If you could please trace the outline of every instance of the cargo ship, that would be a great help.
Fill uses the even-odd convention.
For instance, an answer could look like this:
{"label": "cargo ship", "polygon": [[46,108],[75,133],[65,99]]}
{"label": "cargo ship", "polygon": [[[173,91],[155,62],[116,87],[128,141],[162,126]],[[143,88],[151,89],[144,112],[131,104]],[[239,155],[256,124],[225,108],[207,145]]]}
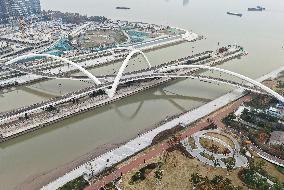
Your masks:
{"label": "cargo ship", "polygon": [[260,6],[255,7],[257,8],[248,8],[248,11],[261,11],[265,10],[265,8]]}
{"label": "cargo ship", "polygon": [[232,15],[241,17],[243,15],[240,13],[227,12],[228,15]]}
{"label": "cargo ship", "polygon": [[128,7],[116,7],[116,9],[125,9],[126,10],[131,8]]}

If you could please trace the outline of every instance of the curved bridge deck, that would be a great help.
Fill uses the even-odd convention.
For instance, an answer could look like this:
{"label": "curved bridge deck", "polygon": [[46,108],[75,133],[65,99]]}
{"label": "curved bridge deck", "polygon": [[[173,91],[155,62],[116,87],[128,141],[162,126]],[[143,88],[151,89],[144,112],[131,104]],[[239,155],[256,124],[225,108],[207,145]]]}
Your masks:
{"label": "curved bridge deck", "polygon": [[[4,141],[49,125],[51,124],[98,107],[105,105],[134,94],[165,83],[178,77],[172,78],[168,76],[164,77],[159,73],[160,69],[164,68],[168,66],[187,64],[200,64],[213,66],[246,54],[240,48],[238,51],[222,56],[215,56],[211,54],[208,57],[208,52],[193,56],[191,56],[166,63],[160,66],[153,67],[129,73],[126,74],[119,79],[119,85],[115,87],[116,91],[114,97],[109,97],[106,93],[113,85],[112,80],[115,79],[111,76],[106,76],[109,81],[83,89],[54,98],[50,100],[1,114],[0,129],[1,140]],[[193,74],[200,69],[187,69],[176,72],[180,75],[183,74]]]}

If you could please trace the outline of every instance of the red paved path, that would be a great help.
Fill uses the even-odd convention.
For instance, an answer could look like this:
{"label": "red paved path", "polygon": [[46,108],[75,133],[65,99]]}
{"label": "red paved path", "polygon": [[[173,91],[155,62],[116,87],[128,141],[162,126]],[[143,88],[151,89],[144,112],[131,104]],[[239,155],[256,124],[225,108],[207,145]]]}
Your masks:
{"label": "red paved path", "polygon": [[[142,164],[144,164],[144,160],[147,161],[160,155],[166,150],[172,146],[173,146],[173,144],[165,142],[165,143],[158,144],[155,148],[156,149],[151,150],[145,154],[141,155],[137,158],[126,165],[119,168],[115,171],[107,176],[103,177],[102,179],[97,181],[93,184],[84,189],[86,190],[97,190],[99,189],[110,182],[114,180],[122,174],[125,174],[136,168],[137,168]],[[236,109],[245,101],[249,100],[250,98],[249,96],[245,96],[240,99],[216,112],[210,115],[210,116],[203,119],[194,126],[196,127],[189,128],[184,132],[181,135],[181,140],[199,131],[208,126],[207,118],[213,119],[213,122],[222,128],[225,127],[221,120],[230,113]]]}

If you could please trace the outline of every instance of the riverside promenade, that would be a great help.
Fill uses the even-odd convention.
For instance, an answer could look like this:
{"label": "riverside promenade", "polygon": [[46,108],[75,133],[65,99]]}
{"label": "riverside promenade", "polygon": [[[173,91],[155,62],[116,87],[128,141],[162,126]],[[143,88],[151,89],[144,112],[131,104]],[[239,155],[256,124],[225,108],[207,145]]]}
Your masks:
{"label": "riverside promenade", "polygon": [[[95,159],[87,163],[82,165],[67,173],[63,176],[43,187],[42,186],[42,190],[58,189],[58,188],[84,174],[89,172],[86,168],[91,164],[94,169],[93,174],[98,174],[107,168],[122,161],[123,160],[150,146],[154,137],[161,132],[174,127],[181,124],[187,126],[212,113],[218,110],[223,107],[229,103],[234,101],[240,98],[244,95],[242,90],[236,90],[212,101],[196,109],[189,111],[174,119],[146,133],[141,135],[122,146],[106,153]],[[183,134],[183,137],[188,136],[200,130],[208,125],[206,118],[199,127],[191,128]],[[148,156],[150,158],[160,153],[166,149],[170,146],[164,143],[157,153],[154,153],[155,151]],[[236,106],[222,110],[216,117],[217,118],[222,117],[218,115],[221,114],[227,114],[239,106]],[[113,176],[108,178],[104,182],[111,181],[117,173],[113,173]],[[123,169],[122,172],[125,173],[126,169]],[[215,113],[211,117],[215,118]],[[103,186],[103,182],[99,186]],[[144,157],[142,160],[144,161]],[[134,163],[134,165],[138,163]]]}
{"label": "riverside promenade", "polygon": [[[104,177],[88,187],[84,189],[87,190],[95,190],[99,189],[108,183],[112,181],[121,175],[127,173],[143,164],[149,160],[158,156],[162,155],[163,152],[174,145],[174,144],[168,141],[157,145],[157,146],[145,154],[142,154],[139,156],[134,160],[111,173],[111,174]],[[192,127],[189,127],[181,134],[180,139],[182,140],[207,127],[211,124],[206,120],[209,118],[215,118],[215,122],[217,117],[219,121],[230,113],[239,107],[243,102],[247,101],[251,97],[247,96],[244,96],[233,103],[210,115],[201,119],[201,120]],[[204,112],[206,110],[202,110],[196,109],[196,111],[202,111]],[[238,98],[237,93],[235,97],[236,98]],[[205,109],[207,106],[202,107]],[[184,119],[186,118],[184,117],[180,117]],[[186,119],[185,121],[190,121]],[[213,100],[212,103],[214,102]]]}
{"label": "riverside promenade", "polygon": [[[132,140],[120,147],[106,153],[80,166],[42,187],[41,190],[57,189],[67,183],[89,172],[86,168],[90,165],[92,165],[94,169],[93,174],[96,175],[103,171],[104,169],[120,162],[125,159],[150,146],[154,137],[161,132],[181,124],[187,126],[201,119],[198,125],[192,128],[188,128],[182,135],[183,139],[200,130],[206,126],[208,126],[207,119],[209,114],[213,122],[221,128],[225,126],[221,123],[221,119],[239,107],[243,102],[248,100],[249,98],[242,89],[237,89],[216,99],[196,109],[189,111],[174,119],[165,123],[158,127]],[[144,159],[147,160],[159,155],[165,150],[170,147],[168,143],[159,145],[160,148],[150,151],[148,154],[138,158],[134,161],[123,167],[118,169],[111,174],[98,181],[86,189],[98,189],[104,185],[118,177],[121,172],[125,173],[137,167],[144,162]],[[261,82],[270,78],[275,78],[284,68],[283,67],[269,73],[256,80]],[[227,106],[226,105],[234,101],[233,105]]]}

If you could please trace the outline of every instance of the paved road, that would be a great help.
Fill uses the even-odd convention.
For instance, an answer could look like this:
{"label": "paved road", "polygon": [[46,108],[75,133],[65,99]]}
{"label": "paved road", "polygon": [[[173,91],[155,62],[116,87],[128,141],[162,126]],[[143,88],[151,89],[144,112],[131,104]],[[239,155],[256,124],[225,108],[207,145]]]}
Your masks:
{"label": "paved road", "polygon": [[[129,172],[143,164],[151,159],[161,155],[163,152],[169,148],[174,145],[174,144],[167,142],[159,144],[155,147],[156,148],[151,150],[146,154],[141,154],[139,157],[125,165],[120,168],[119,168],[112,173],[95,182],[95,183],[84,189],[87,190],[95,190],[99,189],[105,185],[112,181],[118,177],[122,174],[125,174]],[[181,135],[181,140],[182,140],[201,130],[205,128],[209,125],[207,118],[211,118],[215,124],[216,124],[220,127],[225,127],[221,120],[225,117],[230,113],[239,107],[244,101],[248,101],[250,98],[250,96],[244,96],[233,103],[212,114],[209,116],[204,118],[199,122],[194,126],[196,127],[189,128],[184,132]]]}
{"label": "paved road", "polygon": [[284,167],[284,160],[281,159],[271,155],[263,151],[257,147],[253,145],[250,145],[249,148],[254,151],[262,158],[266,160],[279,166]]}

